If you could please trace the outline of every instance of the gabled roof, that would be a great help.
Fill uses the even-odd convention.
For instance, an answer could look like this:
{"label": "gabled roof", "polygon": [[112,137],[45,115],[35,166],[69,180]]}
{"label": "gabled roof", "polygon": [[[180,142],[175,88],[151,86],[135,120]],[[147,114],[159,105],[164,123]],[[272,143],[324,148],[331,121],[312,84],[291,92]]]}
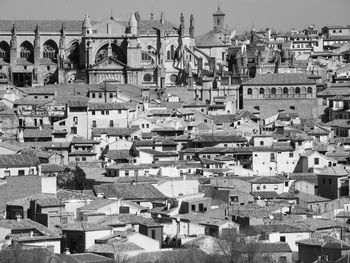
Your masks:
{"label": "gabled roof", "polygon": [[97,194],[103,194],[107,198],[114,198],[130,200],[147,200],[164,199],[167,197],[161,193],[157,188],[150,184],[103,184],[99,185],[94,185],[94,192]]}
{"label": "gabled roof", "polygon": [[333,167],[328,167],[322,170],[318,175],[326,175],[337,176],[341,177],[348,176],[350,174],[350,170],[346,167],[342,166],[331,166]]}
{"label": "gabled roof", "polygon": [[283,85],[287,84],[291,85],[302,84],[308,84],[313,85],[317,83],[313,80],[309,79],[307,75],[302,73],[276,73],[274,74],[262,74],[256,75],[256,77],[248,81],[243,84],[244,86],[255,85]]}
{"label": "gabled roof", "polygon": [[127,110],[127,108],[121,103],[90,103],[88,104],[89,108],[89,111],[93,111],[108,110]]}
{"label": "gabled roof", "polygon": [[36,154],[27,153],[29,154],[16,154],[0,155],[0,167],[6,167],[4,168],[15,167],[24,167],[35,166],[40,164],[40,161]]}

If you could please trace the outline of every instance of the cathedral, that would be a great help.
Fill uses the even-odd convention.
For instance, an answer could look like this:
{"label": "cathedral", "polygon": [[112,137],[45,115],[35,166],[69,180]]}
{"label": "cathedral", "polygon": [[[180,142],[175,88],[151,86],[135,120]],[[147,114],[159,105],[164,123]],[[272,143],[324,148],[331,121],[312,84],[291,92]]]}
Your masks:
{"label": "cathedral", "polygon": [[87,13],[82,21],[52,21],[18,20],[14,21],[0,20],[0,83],[8,83],[19,87],[38,86],[57,83],[62,84],[81,82],[92,84],[96,84],[108,82],[138,84],[162,87],[185,84],[188,79],[188,74],[196,64],[193,56],[194,38],[194,19],[192,15],[189,20],[189,27],[185,28],[185,18],[181,13],[179,27],[165,20],[163,13],[159,19],[155,19],[152,14],[150,20],[142,20],[137,12],[131,14],[127,21],[111,17],[98,21],[92,21]]}

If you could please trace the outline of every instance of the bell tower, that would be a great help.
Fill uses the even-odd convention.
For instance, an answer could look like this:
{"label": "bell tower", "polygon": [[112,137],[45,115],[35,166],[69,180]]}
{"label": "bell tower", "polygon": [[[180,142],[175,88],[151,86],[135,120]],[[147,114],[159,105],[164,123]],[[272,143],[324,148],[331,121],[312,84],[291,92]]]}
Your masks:
{"label": "bell tower", "polygon": [[225,13],[220,10],[220,6],[219,5],[217,10],[213,15],[213,23],[214,31],[217,32],[222,32],[224,28],[225,19]]}

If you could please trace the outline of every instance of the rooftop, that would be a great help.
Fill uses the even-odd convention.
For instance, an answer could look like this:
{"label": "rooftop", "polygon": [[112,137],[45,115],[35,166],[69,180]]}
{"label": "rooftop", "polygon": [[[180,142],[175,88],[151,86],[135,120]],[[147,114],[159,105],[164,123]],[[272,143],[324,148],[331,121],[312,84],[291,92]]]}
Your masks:
{"label": "rooftop", "polygon": [[260,74],[256,75],[256,77],[244,83],[245,86],[254,85],[283,85],[287,84],[291,85],[300,84],[308,84],[313,85],[317,83],[313,80],[309,79],[307,75],[302,73],[277,73],[273,74]]}

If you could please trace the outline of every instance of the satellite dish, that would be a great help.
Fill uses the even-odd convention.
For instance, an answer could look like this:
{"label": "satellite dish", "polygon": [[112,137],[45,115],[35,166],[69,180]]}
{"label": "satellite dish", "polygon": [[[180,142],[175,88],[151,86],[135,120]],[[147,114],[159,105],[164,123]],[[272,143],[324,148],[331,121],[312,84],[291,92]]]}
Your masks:
{"label": "satellite dish", "polygon": [[275,217],[271,214],[272,215],[269,215],[270,220],[273,220],[274,218]]}
{"label": "satellite dish", "polygon": [[258,196],[259,201],[261,198],[261,196]]}

